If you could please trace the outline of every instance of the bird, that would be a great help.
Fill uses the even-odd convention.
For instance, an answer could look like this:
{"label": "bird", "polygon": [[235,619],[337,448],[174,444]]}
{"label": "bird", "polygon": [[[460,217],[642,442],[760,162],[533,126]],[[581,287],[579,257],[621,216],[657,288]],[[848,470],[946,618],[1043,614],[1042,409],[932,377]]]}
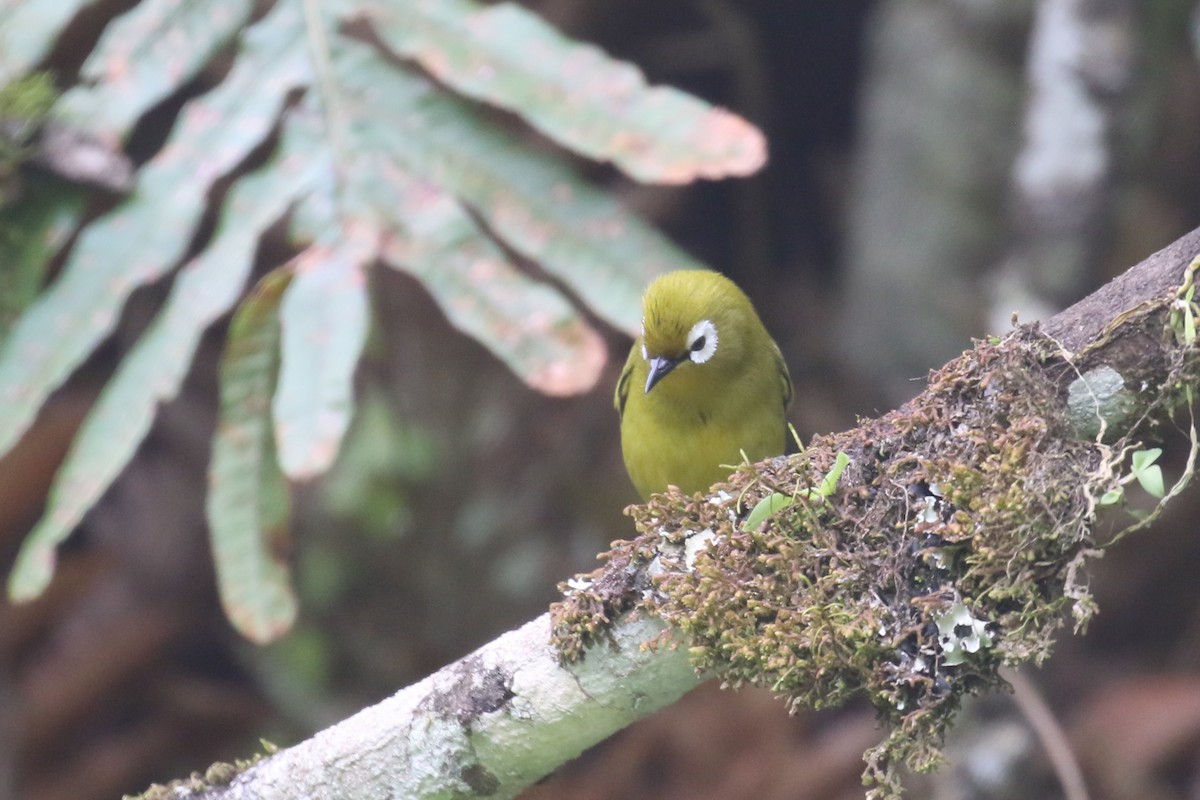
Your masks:
{"label": "bird", "polygon": [[763,324],[748,297],[732,280],[715,271],[699,269],[673,271],[657,277],[646,289],[642,301],[642,324],[616,385],[614,403],[619,419],[623,459],[630,479],[644,500],[672,485],[692,495],[729,476],[730,466],[741,463],[743,455],[753,461],[785,453],[787,437],[786,413],[794,391],[782,352]]}

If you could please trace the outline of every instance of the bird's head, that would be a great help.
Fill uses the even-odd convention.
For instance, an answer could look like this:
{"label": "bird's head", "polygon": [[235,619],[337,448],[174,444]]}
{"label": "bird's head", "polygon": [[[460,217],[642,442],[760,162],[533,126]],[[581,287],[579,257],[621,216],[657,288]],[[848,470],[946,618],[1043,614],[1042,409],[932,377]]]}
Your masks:
{"label": "bird's head", "polygon": [[643,301],[642,356],[650,368],[644,390],[647,394],[669,374],[676,373],[672,381],[682,388],[687,385],[698,386],[724,379],[739,368],[748,336],[755,326],[761,326],[748,298],[732,281],[718,273],[705,270],[687,270],[668,273],[655,280],[646,291]]}

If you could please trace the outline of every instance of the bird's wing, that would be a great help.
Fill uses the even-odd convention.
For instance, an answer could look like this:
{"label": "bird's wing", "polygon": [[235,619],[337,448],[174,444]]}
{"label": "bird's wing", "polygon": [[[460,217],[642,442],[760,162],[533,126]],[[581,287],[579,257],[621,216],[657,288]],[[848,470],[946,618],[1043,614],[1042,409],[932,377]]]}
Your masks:
{"label": "bird's wing", "polygon": [[618,412],[619,420],[623,415],[639,349],[639,342],[635,341],[617,383],[614,398],[614,406]]}
{"label": "bird's wing", "polygon": [[[772,341],[774,359],[776,368],[782,391],[783,409],[786,411],[790,405],[793,398],[793,386],[785,360],[777,344]],[[628,371],[629,366],[625,367]]]}

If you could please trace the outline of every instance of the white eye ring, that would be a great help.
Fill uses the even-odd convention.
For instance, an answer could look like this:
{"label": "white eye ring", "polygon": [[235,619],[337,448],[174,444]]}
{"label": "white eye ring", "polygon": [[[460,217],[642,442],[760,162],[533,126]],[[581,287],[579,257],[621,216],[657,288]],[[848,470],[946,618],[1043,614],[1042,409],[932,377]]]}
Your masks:
{"label": "white eye ring", "polygon": [[699,322],[694,325],[688,335],[688,356],[693,363],[702,364],[706,362],[715,354],[718,344],[718,335],[715,325],[707,319]]}

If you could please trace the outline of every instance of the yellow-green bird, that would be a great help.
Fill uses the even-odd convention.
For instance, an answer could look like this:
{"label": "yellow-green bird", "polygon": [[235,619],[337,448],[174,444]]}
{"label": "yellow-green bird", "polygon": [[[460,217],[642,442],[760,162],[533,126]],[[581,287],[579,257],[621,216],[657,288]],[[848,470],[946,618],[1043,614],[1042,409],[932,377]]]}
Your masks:
{"label": "yellow-green bird", "polygon": [[787,437],[786,410],[792,398],[792,384],[779,348],[761,322],[749,299],[732,281],[718,273],[701,269],[671,272],[656,279],[644,293],[642,333],[635,341],[618,382],[614,402],[620,418],[622,451],[628,474],[643,499],[673,484],[688,494],[700,491],[729,476],[724,466],[740,464],[743,452],[752,462],[784,453]]}

